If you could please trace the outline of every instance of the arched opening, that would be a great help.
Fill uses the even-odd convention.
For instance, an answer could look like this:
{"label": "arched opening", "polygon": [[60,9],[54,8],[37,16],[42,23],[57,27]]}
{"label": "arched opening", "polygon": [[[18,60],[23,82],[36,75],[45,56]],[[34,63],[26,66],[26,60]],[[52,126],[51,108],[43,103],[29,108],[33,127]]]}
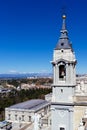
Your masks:
{"label": "arched opening", "polygon": [[66,72],[66,70],[65,65],[60,65],[59,68],[59,78],[63,80],[65,80]]}

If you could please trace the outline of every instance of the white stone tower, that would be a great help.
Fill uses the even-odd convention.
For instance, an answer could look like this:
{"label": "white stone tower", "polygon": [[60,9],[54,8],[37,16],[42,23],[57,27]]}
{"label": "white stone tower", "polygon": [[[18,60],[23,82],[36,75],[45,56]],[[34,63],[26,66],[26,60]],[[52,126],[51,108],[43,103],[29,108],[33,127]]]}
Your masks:
{"label": "white stone tower", "polygon": [[52,104],[51,108],[52,112],[52,130],[73,130],[73,112],[74,106],[73,101],[74,93],[74,89],[76,85],[76,75],[75,70],[76,62],[75,55],[73,51],[72,46],[69,40],[68,36],[68,32],[66,28],[66,16],[64,15],[63,14],[62,19],[63,19],[62,28],[60,32],[61,34],[58,42],[56,47],[54,51],[52,65],[53,63],[53,77],[52,94]]}

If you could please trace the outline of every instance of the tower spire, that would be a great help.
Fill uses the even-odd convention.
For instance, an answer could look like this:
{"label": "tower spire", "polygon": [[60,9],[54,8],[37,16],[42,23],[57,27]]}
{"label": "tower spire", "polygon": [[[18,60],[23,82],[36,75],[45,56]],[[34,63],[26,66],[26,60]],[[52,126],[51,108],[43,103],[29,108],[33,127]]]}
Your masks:
{"label": "tower spire", "polygon": [[65,22],[66,18],[66,15],[63,15],[62,18],[63,19],[62,30],[66,30],[66,20]]}
{"label": "tower spire", "polygon": [[61,34],[59,38],[59,40],[55,49],[72,49],[72,47],[68,37],[68,32],[66,28],[66,15],[64,13],[62,16],[63,23],[62,21],[62,28],[60,32]]}
{"label": "tower spire", "polygon": [[60,32],[61,32],[61,34],[60,38],[63,39],[68,39],[68,32],[66,28],[66,15],[63,15],[62,18],[63,19],[62,28]]}

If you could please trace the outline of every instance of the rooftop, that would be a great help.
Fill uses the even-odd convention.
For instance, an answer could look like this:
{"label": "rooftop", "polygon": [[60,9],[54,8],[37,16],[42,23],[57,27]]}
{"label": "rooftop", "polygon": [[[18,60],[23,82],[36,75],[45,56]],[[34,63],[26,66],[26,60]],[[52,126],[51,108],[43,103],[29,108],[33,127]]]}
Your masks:
{"label": "rooftop", "polygon": [[27,109],[33,111],[31,110],[35,111],[39,109],[40,109],[45,106],[50,105],[50,103],[48,101],[40,99],[32,99],[34,100],[29,100],[24,102],[13,105],[8,108],[13,109]]}

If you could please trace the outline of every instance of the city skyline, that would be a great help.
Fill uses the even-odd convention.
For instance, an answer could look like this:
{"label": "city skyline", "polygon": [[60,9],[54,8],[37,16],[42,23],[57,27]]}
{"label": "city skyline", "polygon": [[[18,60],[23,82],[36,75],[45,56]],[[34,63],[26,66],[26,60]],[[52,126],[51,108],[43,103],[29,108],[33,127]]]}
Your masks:
{"label": "city skyline", "polygon": [[[65,0],[67,1],[61,0],[62,1],[54,0],[36,0],[17,0],[13,1],[9,0],[8,1],[4,0],[1,0],[0,5],[0,58],[0,73],[16,73],[47,72],[52,72],[52,66],[50,62],[52,60],[53,50],[56,46],[57,43],[60,36],[60,32],[62,24],[62,19],[61,17],[64,11],[66,13],[67,17],[66,21],[69,38],[72,43],[73,48],[75,52],[77,61],[77,69],[76,67],[77,73],[83,73],[81,74],[87,73],[86,65],[87,65],[86,57],[87,53],[87,37],[86,39],[87,33],[87,17],[86,13],[87,9],[86,7],[87,1],[85,0],[80,0],[79,2],[74,0]],[[64,7],[66,9],[61,9]]]}

